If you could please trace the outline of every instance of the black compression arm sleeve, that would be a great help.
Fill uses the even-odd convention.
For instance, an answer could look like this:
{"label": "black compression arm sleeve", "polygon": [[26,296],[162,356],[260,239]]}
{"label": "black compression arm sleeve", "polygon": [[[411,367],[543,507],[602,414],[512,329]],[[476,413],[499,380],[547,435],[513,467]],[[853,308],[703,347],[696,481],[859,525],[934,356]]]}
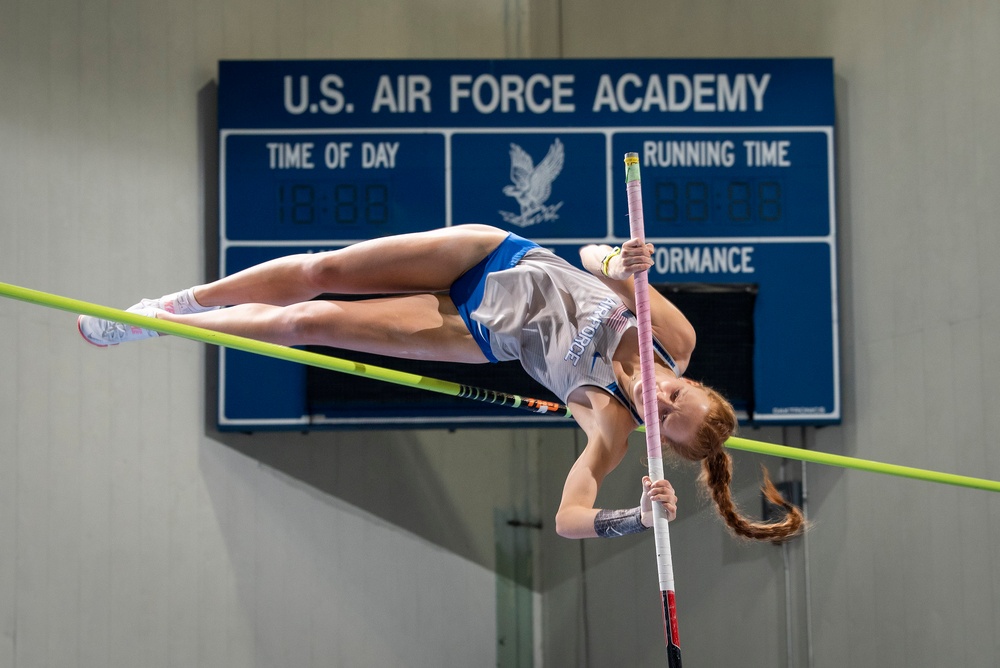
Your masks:
{"label": "black compression arm sleeve", "polygon": [[609,510],[603,509],[598,512],[594,521],[594,527],[598,537],[614,537],[637,533],[647,530],[649,527],[644,526],[641,521],[641,507],[636,507],[631,509],[621,510]]}

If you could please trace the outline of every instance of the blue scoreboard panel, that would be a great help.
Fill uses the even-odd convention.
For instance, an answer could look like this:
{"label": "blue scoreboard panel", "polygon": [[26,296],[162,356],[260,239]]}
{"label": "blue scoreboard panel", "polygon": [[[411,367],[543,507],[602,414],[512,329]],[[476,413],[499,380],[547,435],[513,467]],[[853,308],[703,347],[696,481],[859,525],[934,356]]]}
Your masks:
{"label": "blue scoreboard panel", "polygon": [[[833,63],[831,59],[624,60],[512,60],[222,61],[219,70],[220,276],[274,257],[339,248],[364,239],[472,222],[493,224],[539,242],[579,266],[578,247],[593,242],[619,244],[629,236],[623,162],[625,152],[640,153],[646,238],[657,246],[649,283],[682,292],[685,286],[745,289],[754,295],[748,335],[752,399],[742,408],[744,419],[763,424],[831,424],[841,420],[836,275]],[[389,385],[366,391],[354,376],[322,375],[296,365],[225,349],[220,356],[219,428],[234,430],[361,426],[573,424],[567,420],[501,409],[441,395],[411,397]],[[488,384],[504,377],[487,369],[485,385],[468,379],[481,365],[459,367],[390,362],[381,365],[511,393],[520,389]],[[535,171],[549,183],[543,198],[513,178],[513,168]],[[709,321],[698,323],[700,343],[708,330],[730,326],[708,314]],[[316,400],[324,387],[342,390],[339,400]]]}

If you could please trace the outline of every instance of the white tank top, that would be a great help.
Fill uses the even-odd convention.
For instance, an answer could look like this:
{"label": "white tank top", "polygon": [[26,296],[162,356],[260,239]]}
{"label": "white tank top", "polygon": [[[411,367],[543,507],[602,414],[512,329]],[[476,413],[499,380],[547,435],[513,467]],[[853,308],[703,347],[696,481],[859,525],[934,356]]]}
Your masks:
{"label": "white tank top", "polygon": [[[547,250],[538,248],[529,251],[515,267],[487,275],[482,303],[470,316],[489,330],[490,346],[497,359],[502,361],[518,359],[527,373],[566,402],[572,391],[586,384],[601,387],[632,408],[627,399],[618,389],[612,359],[624,333],[636,325],[635,317],[616,294],[595,277],[579,269]],[[676,372],[676,366],[660,345],[661,358]]]}

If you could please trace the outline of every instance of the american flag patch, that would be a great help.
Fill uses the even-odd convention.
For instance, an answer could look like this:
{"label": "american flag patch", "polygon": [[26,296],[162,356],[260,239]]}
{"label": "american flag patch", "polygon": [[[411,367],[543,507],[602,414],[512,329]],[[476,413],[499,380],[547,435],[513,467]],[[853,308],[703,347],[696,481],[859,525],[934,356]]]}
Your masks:
{"label": "american flag patch", "polygon": [[609,314],[605,321],[606,325],[615,331],[621,333],[626,329],[629,323],[628,313],[629,312],[626,306],[623,304],[617,307],[614,311]]}

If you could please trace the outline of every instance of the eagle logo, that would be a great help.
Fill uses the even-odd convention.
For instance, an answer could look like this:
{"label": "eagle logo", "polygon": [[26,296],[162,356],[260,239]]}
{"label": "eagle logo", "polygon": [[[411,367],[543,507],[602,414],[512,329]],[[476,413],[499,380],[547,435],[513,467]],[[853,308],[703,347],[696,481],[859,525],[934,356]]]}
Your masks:
{"label": "eagle logo", "polygon": [[552,205],[545,204],[551,194],[553,181],[560,175],[564,162],[564,148],[562,143],[557,137],[542,161],[536,167],[531,156],[517,144],[511,144],[510,152],[511,164],[510,176],[512,184],[504,187],[502,193],[517,200],[520,207],[520,214],[503,211],[499,212],[506,223],[512,224],[523,228],[542,222],[559,219],[557,213],[563,202]]}

